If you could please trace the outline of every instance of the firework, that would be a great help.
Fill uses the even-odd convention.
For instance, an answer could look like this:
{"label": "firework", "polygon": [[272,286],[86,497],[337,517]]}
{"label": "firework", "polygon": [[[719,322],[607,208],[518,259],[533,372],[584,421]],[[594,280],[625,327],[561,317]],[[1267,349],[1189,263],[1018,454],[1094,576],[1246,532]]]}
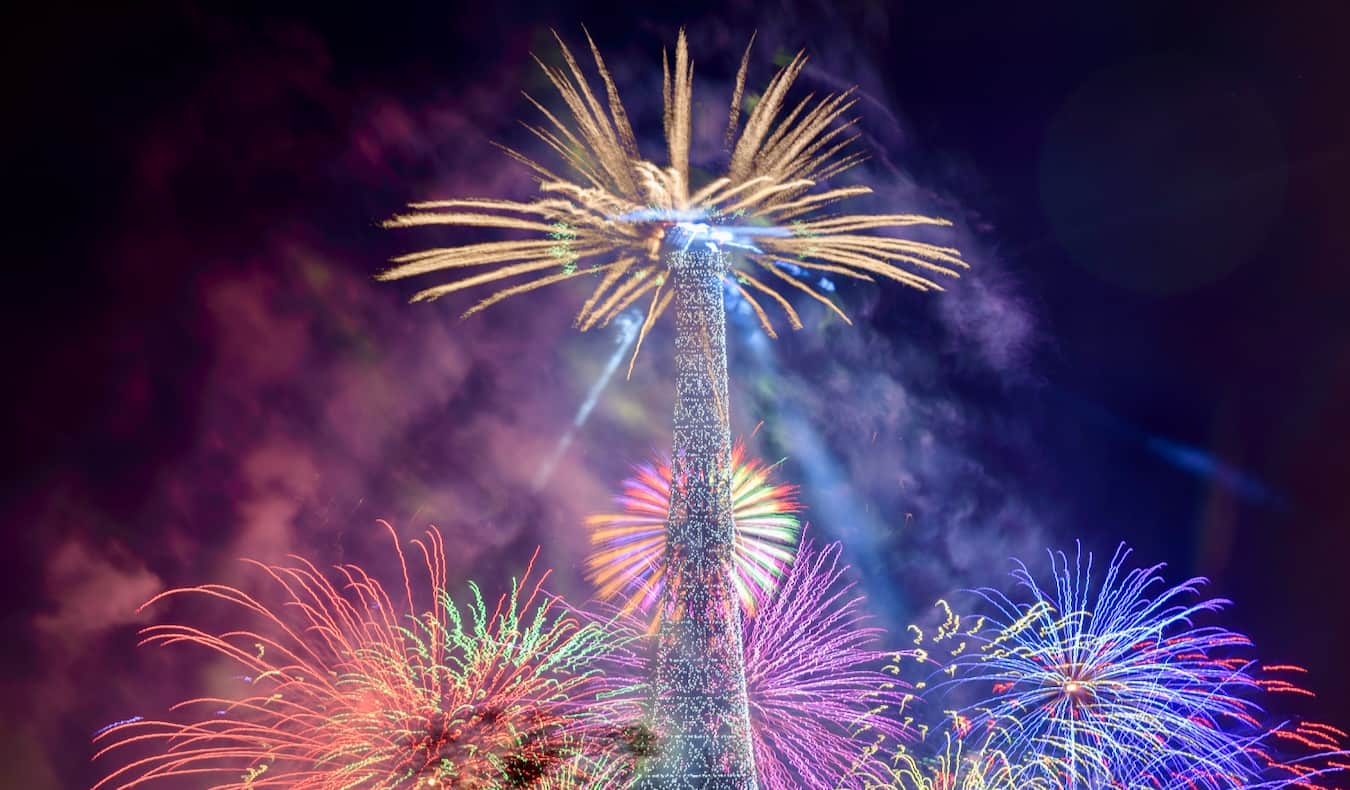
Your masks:
{"label": "firework", "polygon": [[904,748],[870,777],[866,786],[870,790],[897,788],[901,790],[1051,790],[1055,787],[1034,764],[1021,764],[1010,761],[1003,752],[991,747],[986,738],[978,748],[967,748],[967,736],[945,732],[942,752],[932,756],[920,756]]}
{"label": "firework", "polygon": [[453,279],[417,293],[416,301],[518,278],[525,281],[496,291],[469,309],[466,316],[513,296],[577,278],[598,278],[575,320],[583,331],[607,322],[643,298],[650,304],[642,335],[670,305],[672,294],[663,288],[670,261],[663,260],[675,228],[683,230],[682,242],[738,248],[739,256],[719,278],[746,299],[770,334],[775,331],[756,295],[773,301],[796,329],[801,319],[780,291],[785,285],[818,301],[847,321],[847,317],[825,294],[786,273],[785,265],[863,280],[883,277],[922,290],[942,290],[935,277],[950,277],[967,266],[955,249],[871,232],[950,223],[916,214],[826,214],[823,210],[845,199],[870,193],[865,185],[816,190],[824,181],[862,161],[862,154],[849,151],[855,119],[845,117],[857,102],[852,89],[814,101],[809,96],[788,110],[787,95],[808,60],[800,52],[769,82],[738,135],[750,53],[747,46],[734,89],[726,134],[731,160],[724,175],[695,187],[689,169],[693,99],[692,67],[683,30],[676,45],[673,74],[666,63],[663,118],[669,165],[663,168],[643,158],[615,84],[595,44],[587,39],[606,98],[603,108],[577,59],[559,37],[565,69],[538,63],[568,108],[561,117],[528,95],[547,123],[528,127],[545,146],[560,156],[567,178],[516,151],[503,149],[537,176],[541,195],[537,200],[457,199],[413,203],[413,212],[388,220],[387,227],[442,225],[526,232],[534,237],[426,250],[401,256],[380,277],[389,281],[444,271]]}
{"label": "firework", "polygon": [[144,644],[192,643],[243,671],[241,692],[233,697],[192,699],[175,706],[181,721],[127,721],[98,734],[96,741],[111,741],[97,754],[153,752],[112,771],[96,788],[128,788],[157,783],[181,787],[186,782],[219,788],[288,787],[316,790],[448,787],[480,789],[605,787],[624,772],[622,727],[604,718],[596,702],[612,688],[599,669],[615,641],[602,623],[581,621],[540,589],[548,573],[535,575],[530,567],[492,607],[472,584],[468,606],[457,605],[447,591],[445,549],[437,530],[415,542],[431,583],[424,600],[416,600],[405,555],[387,524],[404,576],[392,592],[357,566],[343,565],[330,577],[302,558],[287,566],[255,564],[276,586],[282,604],[272,607],[235,588],[212,584],[168,591],[145,605],[180,596],[213,597],[243,612],[257,627],[216,633],[184,625],[155,625],[144,630]]}
{"label": "firework", "polygon": [[[671,464],[664,458],[634,468],[634,476],[622,482],[622,494],[614,498],[622,513],[591,516],[585,521],[590,528],[594,551],[588,559],[588,577],[597,584],[602,598],[624,597],[627,609],[651,610],[665,585],[663,563],[666,547],[666,529],[671,498]],[[800,530],[795,486],[773,481],[774,467],[747,457],[744,445],[738,442],[732,452],[731,495],[735,531],[735,588],[745,612],[753,613],[761,600],[772,592],[778,579],[791,564]]]}
{"label": "firework", "polygon": [[[896,677],[890,654],[877,648],[882,629],[868,625],[863,597],[854,595],[854,585],[844,579],[849,568],[840,564],[840,545],[836,543],[819,550],[807,541],[779,588],[763,602],[756,614],[743,619],[743,638],[752,743],[759,786],[773,790],[804,787],[863,788],[880,773],[880,759],[914,738],[908,711],[916,699],[908,683]],[[629,650],[615,676],[627,678],[609,701],[619,707],[608,718],[635,721],[648,681],[651,657]],[[621,613],[615,618],[636,642],[649,632],[644,620]]]}
{"label": "firework", "polygon": [[566,164],[568,179],[516,151],[506,151],[540,177],[538,200],[460,199],[413,204],[414,212],[388,220],[388,227],[439,225],[503,230],[516,237],[401,255],[381,277],[392,280],[444,271],[451,279],[418,292],[417,301],[490,284],[498,289],[469,309],[467,315],[516,295],[579,277],[599,278],[575,319],[581,330],[604,324],[630,305],[647,302],[632,361],[654,323],[674,305],[676,384],[672,460],[672,487],[653,685],[655,722],[665,740],[644,781],[649,787],[678,788],[695,780],[708,790],[753,788],[754,779],[735,581],[724,288],[744,297],[770,335],[775,331],[756,295],[775,301],[795,329],[802,326],[795,308],[778,290],[786,283],[848,319],[829,298],[786,272],[805,269],[871,281],[875,275],[923,290],[941,289],[934,276],[955,276],[964,263],[955,249],[874,232],[950,223],[913,214],[833,215],[822,212],[841,200],[869,192],[862,186],[816,189],[827,179],[859,162],[861,155],[848,152],[852,90],[816,101],[809,96],[785,112],[787,93],[806,62],[800,53],[772,79],[739,129],[750,50],[746,50],[735,85],[727,133],[731,161],[725,175],[695,186],[690,179],[692,71],[685,34],[680,31],[672,67],[665,61],[663,121],[669,164],[665,169],[643,159],[612,78],[593,43],[588,40],[606,97],[603,108],[570,50],[559,40],[565,69],[540,65],[568,108],[568,122],[531,99],[548,123],[530,130]]}
{"label": "firework", "polygon": [[[1326,724],[1301,720],[1268,725],[1266,737],[1251,750],[1267,770],[1244,786],[1249,789],[1294,787],[1303,790],[1337,790],[1342,784],[1323,784],[1330,777],[1340,778],[1344,772],[1350,770],[1350,753],[1342,747],[1348,735],[1345,731]],[[1315,695],[1290,678],[1307,672],[1300,667],[1285,664],[1263,666],[1255,678],[1265,693],[1284,694],[1296,697],[1311,697]]]}
{"label": "firework", "polygon": [[1094,575],[1092,555],[1051,553],[1051,587],[1043,587],[1021,562],[1012,574],[1026,599],[1018,601],[991,589],[977,591],[989,609],[971,626],[951,612],[932,640],[953,656],[946,687],[978,698],[962,710],[972,728],[988,728],[994,745],[1014,761],[1042,764],[1048,779],[1067,787],[1214,788],[1273,786],[1267,779],[1279,765],[1293,773],[1299,770],[1271,754],[1272,743],[1286,727],[1267,723],[1258,700],[1263,693],[1293,690],[1292,685],[1266,677],[1250,657],[1251,640],[1220,627],[1195,624],[1229,606],[1225,599],[1197,599],[1204,579],[1194,578],[1169,588],[1158,573],[1163,565],[1124,570],[1130,552],[1122,544],[1099,580]]}
{"label": "firework", "polygon": [[805,787],[863,787],[864,769],[876,755],[913,737],[902,720],[913,697],[904,683],[885,670],[889,654],[876,649],[882,629],[868,625],[862,598],[844,578],[848,568],[840,563],[840,543],[816,550],[808,540],[780,588],[744,626],[745,664],[756,765],[761,785],[772,790]]}

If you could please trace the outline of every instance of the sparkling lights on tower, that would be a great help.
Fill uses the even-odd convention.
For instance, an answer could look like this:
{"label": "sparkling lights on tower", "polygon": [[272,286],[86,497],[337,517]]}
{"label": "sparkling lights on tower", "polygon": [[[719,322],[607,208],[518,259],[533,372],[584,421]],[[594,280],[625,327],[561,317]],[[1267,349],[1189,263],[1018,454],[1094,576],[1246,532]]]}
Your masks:
{"label": "sparkling lights on tower", "polygon": [[742,657],[740,610],[733,579],[734,530],[731,503],[731,439],[728,417],[725,325],[722,278],[727,265],[725,253],[713,243],[696,243],[686,248],[673,246],[666,251],[675,298],[676,340],[676,391],[671,469],[672,483],[665,558],[666,583],[659,606],[660,620],[653,674],[653,726],[664,744],[644,780],[652,787],[755,788],[755,776]]}

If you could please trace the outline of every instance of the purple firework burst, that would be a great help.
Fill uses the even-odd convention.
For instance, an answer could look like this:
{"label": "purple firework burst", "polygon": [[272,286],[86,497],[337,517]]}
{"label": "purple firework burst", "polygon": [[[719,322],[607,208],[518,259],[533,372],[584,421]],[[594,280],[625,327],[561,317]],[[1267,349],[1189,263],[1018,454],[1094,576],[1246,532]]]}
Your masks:
{"label": "purple firework burst", "polygon": [[862,598],[844,577],[849,567],[841,563],[838,542],[817,550],[809,541],[803,544],[797,561],[774,596],[752,617],[745,618],[743,642],[755,761],[761,785],[768,790],[807,787],[861,788],[868,785],[861,772],[871,759],[911,736],[900,715],[912,697],[905,684],[884,670],[891,653],[876,649],[883,629],[869,625]]}

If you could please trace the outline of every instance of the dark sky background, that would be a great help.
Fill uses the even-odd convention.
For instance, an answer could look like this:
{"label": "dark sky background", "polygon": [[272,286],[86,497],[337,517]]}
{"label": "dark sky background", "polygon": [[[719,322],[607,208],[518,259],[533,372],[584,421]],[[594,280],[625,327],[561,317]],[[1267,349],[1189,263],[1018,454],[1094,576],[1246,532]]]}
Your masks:
{"label": "dark sky background", "polygon": [[1350,536],[1350,113],[1347,109],[1350,13],[1343,3],[793,3],[736,1],[711,5],[404,4],[223,13],[196,3],[148,3],[127,14],[51,5],[6,21],[4,164],[10,234],[3,316],[12,369],[5,420],[5,639],[0,640],[0,785],[35,789],[88,786],[93,731],[201,691],[212,666],[192,651],[136,650],[136,628],[150,621],[218,616],[175,606],[136,615],[139,603],[164,587],[218,580],[255,588],[236,558],[280,559],[288,551],[388,570],[389,553],[373,522],[388,517],[407,537],[435,522],[455,548],[455,571],[495,589],[541,544],[560,592],[585,598],[583,515],[601,509],[630,464],[668,442],[671,364],[666,329],[650,338],[630,382],[616,377],[542,489],[532,483],[616,346],[614,330],[582,335],[569,329],[577,291],[547,290],[462,323],[456,318],[473,296],[409,307],[406,288],[372,281],[386,259],[439,238],[376,227],[407,200],[452,195],[527,197],[531,182],[488,141],[531,145],[514,121],[534,117],[518,90],[551,98],[528,54],[556,58],[550,26],[578,46],[585,23],[611,64],[652,156],[658,155],[659,52],[687,24],[694,53],[702,151],[714,160],[734,66],[751,31],[759,29],[750,84],[767,82],[776,57],[805,47],[813,56],[800,91],[862,86],[861,129],[873,159],[854,176],[878,191],[866,208],[948,215],[973,270],[944,295],[840,286],[854,329],[807,311],[808,329],[770,344],[733,311],[733,427],[774,460],[802,487],[813,534],[843,541],[879,621],[898,635],[938,597],[967,586],[1003,583],[1011,555],[1035,561],[1051,546],[1110,552],[1122,539],[1175,580],[1201,573],[1234,605],[1223,623],[1252,635],[1263,659],[1307,666],[1308,716],[1350,726],[1346,560]]}

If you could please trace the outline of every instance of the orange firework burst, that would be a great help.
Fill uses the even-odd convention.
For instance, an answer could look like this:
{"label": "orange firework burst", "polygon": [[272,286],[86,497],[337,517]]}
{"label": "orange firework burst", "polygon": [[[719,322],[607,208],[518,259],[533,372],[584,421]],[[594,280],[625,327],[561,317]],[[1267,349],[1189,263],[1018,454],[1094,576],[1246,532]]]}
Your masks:
{"label": "orange firework burst", "polygon": [[[588,560],[588,577],[598,586],[602,598],[625,597],[625,611],[648,610],[658,600],[664,581],[664,558],[671,492],[671,464],[664,458],[634,468],[634,476],[624,481],[615,501],[624,512],[587,517],[594,549]],[[731,493],[736,537],[734,583],[745,611],[753,613],[762,599],[774,590],[776,581],[793,562],[800,525],[795,513],[799,510],[796,486],[773,482],[774,467],[756,459],[747,459],[744,445],[737,442],[732,453]]]}
{"label": "orange firework burst", "polygon": [[243,669],[245,686],[237,696],[193,698],[173,707],[184,715],[180,721],[130,721],[111,728],[95,739],[112,741],[96,755],[133,754],[94,788],[129,788],[151,783],[212,782],[210,788],[304,788],[318,790],[438,787],[478,789],[606,787],[624,770],[625,730],[603,719],[608,708],[596,704],[611,688],[599,667],[620,644],[601,623],[585,622],[540,589],[548,573],[531,580],[533,564],[491,608],[474,584],[468,606],[458,606],[447,591],[445,549],[438,531],[427,530],[427,540],[414,540],[430,580],[430,595],[423,606],[416,605],[406,557],[388,524],[403,572],[402,587],[391,596],[382,584],[355,565],[342,565],[329,577],[303,558],[288,567],[250,562],[269,576],[282,593],[280,607],[272,607],[231,586],[207,585],[167,591],[145,605],[183,595],[212,597],[238,608],[258,623],[254,630],[207,631],[185,625],[155,625],[143,630],[143,644],[199,646]]}

